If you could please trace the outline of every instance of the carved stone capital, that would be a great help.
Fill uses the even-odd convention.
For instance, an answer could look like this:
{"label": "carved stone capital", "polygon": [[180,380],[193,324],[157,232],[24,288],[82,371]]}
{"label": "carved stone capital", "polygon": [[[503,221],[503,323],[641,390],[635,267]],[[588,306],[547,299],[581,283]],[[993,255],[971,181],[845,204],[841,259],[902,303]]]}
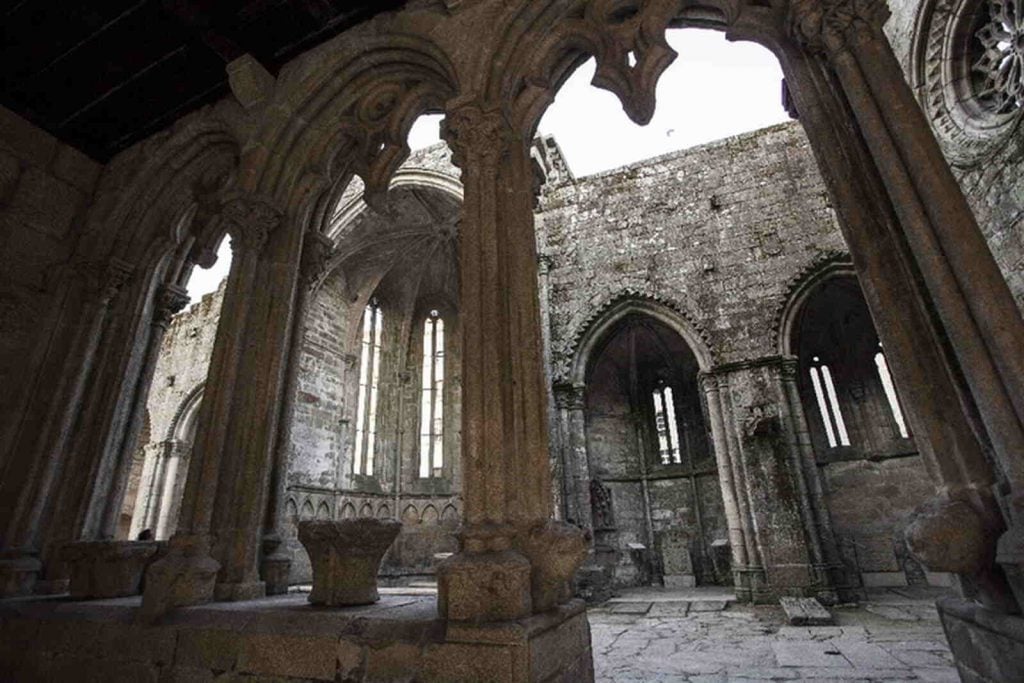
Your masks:
{"label": "carved stone capital", "polygon": [[264,200],[249,196],[235,197],[226,203],[221,210],[221,218],[232,238],[231,248],[237,257],[249,253],[260,253],[274,229],[281,223],[283,216],[282,212]]}
{"label": "carved stone capital", "polygon": [[496,167],[499,160],[508,152],[516,137],[506,117],[498,109],[484,109],[474,103],[458,107],[447,113],[441,127],[441,137],[448,143],[452,150],[452,164],[465,170],[467,164],[474,166]]}
{"label": "carved stone capital", "polygon": [[334,246],[332,240],[322,233],[314,232],[307,235],[303,247],[301,263],[301,273],[303,281],[308,291],[314,291],[322,284],[327,275],[327,265]]}
{"label": "carved stone capital", "polygon": [[186,288],[172,284],[164,284],[158,289],[154,306],[153,323],[159,326],[166,327],[170,322],[173,316],[185,308],[190,300]]}
{"label": "carved stone capital", "polygon": [[553,390],[554,398],[557,408],[570,410],[577,409],[583,409],[585,406],[585,385],[579,385],[566,382],[554,385]]}
{"label": "carved stone capital", "polygon": [[832,53],[841,51],[850,45],[874,39],[885,39],[881,28],[890,14],[885,0],[791,0],[789,18],[791,34],[796,40],[814,51]]}
{"label": "carved stone capital", "polygon": [[112,257],[109,261],[84,261],[76,263],[71,266],[72,276],[82,287],[88,298],[97,300],[101,306],[106,306],[129,281],[134,268],[131,264],[116,257]]}

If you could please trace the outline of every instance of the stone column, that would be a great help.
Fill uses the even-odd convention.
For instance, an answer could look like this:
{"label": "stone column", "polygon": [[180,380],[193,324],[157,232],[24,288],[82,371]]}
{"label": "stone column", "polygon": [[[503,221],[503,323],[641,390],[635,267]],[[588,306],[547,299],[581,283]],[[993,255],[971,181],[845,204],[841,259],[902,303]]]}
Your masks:
{"label": "stone column", "polygon": [[158,288],[154,296],[152,319],[142,366],[135,383],[128,421],[113,461],[102,473],[109,478],[108,486],[94,486],[82,536],[87,539],[112,539],[116,534],[131,462],[144,421],[148,396],[164,336],[174,315],[181,311],[190,301],[186,288],[166,282]]}
{"label": "stone column", "polygon": [[304,324],[309,303],[326,274],[327,262],[334,243],[326,236],[318,231],[306,235],[302,253],[299,291],[296,307],[296,323],[293,327],[287,374],[287,385],[284,395],[283,420],[273,459],[262,541],[262,555],[260,563],[260,575],[265,584],[268,596],[287,593],[291,556],[283,541],[281,526],[287,481],[288,456],[295,397],[297,390],[302,340],[305,330]]}
{"label": "stone column", "polygon": [[[906,83],[881,28],[887,10],[879,0],[794,1],[790,10],[796,45],[783,47],[779,53],[794,100],[837,206],[841,224],[877,328],[903,396],[920,451],[947,500],[961,500],[977,519],[970,527],[985,529],[992,539],[1004,525],[991,489],[998,477],[987,461],[981,440],[990,439],[1007,481],[1020,482],[1023,441],[1017,403],[1021,399],[1020,347],[1007,339],[1022,339],[1021,319],[976,223]],[[989,564],[983,562],[960,569],[984,602],[1009,608],[1005,585]]]}
{"label": "stone column", "polygon": [[[152,565],[147,575],[142,614],[151,618],[173,607],[210,601],[215,593],[219,599],[242,599],[263,596],[265,588],[259,578],[258,561],[283,377],[301,236],[274,234],[283,217],[280,211],[258,198],[247,196],[233,199],[224,206],[220,217],[232,237],[233,258],[200,411],[178,527],[166,556]],[[272,236],[277,236],[278,255],[267,248]]]}
{"label": "stone column", "polygon": [[590,491],[590,475],[586,439],[585,406],[585,386],[563,383],[554,386],[554,398],[560,438],[562,467],[564,486],[564,501],[566,520],[588,530],[593,530],[593,524]]}
{"label": "stone column", "polygon": [[533,227],[533,178],[527,138],[510,126],[502,110],[473,103],[450,107],[443,126],[443,135],[453,150],[453,162],[461,169],[465,193],[459,241],[462,372],[462,455],[464,518],[460,551],[438,567],[440,615],[451,620],[494,621],[515,619],[548,608],[568,597],[568,581],[586,552],[582,530],[551,521],[551,492],[546,403],[538,296],[536,243]]}
{"label": "stone column", "polygon": [[85,263],[69,276],[64,304],[64,314],[72,321],[66,324],[67,335],[65,343],[56,345],[54,366],[58,369],[53,382],[46,387],[48,406],[40,430],[19,436],[19,451],[24,456],[9,464],[0,485],[0,597],[32,592],[41,565],[38,559],[44,515],[53,501],[54,489],[64,463],[60,455],[65,452],[95,360],[97,348],[108,317],[111,302],[127,282],[133,269],[131,265],[116,258],[105,264]]}

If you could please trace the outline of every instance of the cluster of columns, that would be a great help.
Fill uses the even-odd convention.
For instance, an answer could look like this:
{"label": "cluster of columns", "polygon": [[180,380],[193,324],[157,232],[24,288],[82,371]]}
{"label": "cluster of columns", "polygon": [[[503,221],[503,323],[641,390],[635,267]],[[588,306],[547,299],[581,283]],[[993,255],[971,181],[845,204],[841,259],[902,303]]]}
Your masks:
{"label": "cluster of columns", "polygon": [[[873,0],[791,0],[792,37],[775,46],[794,100],[836,205],[840,222],[925,460],[941,486],[941,496],[910,543],[931,569],[958,572],[967,590],[994,607],[1013,612],[1024,600],[1024,386],[1024,322],[881,30],[884,4]],[[568,580],[586,553],[583,531],[551,520],[551,484],[532,209],[533,179],[526,132],[511,123],[502,104],[458,99],[448,106],[444,135],[463,174],[465,193],[460,243],[463,410],[462,446],[465,516],[461,550],[439,569],[440,610],[449,619],[503,620],[540,611],[567,597]],[[244,599],[265,594],[260,567],[289,353],[304,237],[271,202],[252,195],[229,199],[219,215],[233,235],[234,253],[179,521],[168,555],[150,567],[143,610],[152,615],[178,605],[213,599]],[[123,489],[124,455],[132,439],[101,445],[107,456],[89,462],[68,445],[90,372],[81,359],[95,359],[112,298],[131,270],[115,262],[102,293],[80,308],[64,340],[67,362],[51,375],[57,396],[26,452],[72,456],[24,461],[1,485],[0,510],[5,525],[0,569],[16,567],[14,584],[31,574],[47,501],[56,491],[61,498],[49,517],[51,544],[110,533]],[[126,372],[105,390],[130,397],[152,368],[146,348],[121,351],[115,366]],[[741,497],[735,498],[734,550],[738,567],[767,569],[763,549],[748,535]],[[954,554],[940,530],[957,525],[966,513],[977,521],[979,552]],[[138,415],[124,407],[85,418],[128,427],[103,431],[100,440],[132,434]],[[716,445],[720,468],[740,491],[743,468],[722,429],[726,443]],[[752,439],[773,425],[771,415],[743,419]],[[725,403],[722,380],[704,382],[709,406]],[[64,306],[77,306],[82,295],[69,285]],[[992,540],[1002,532],[996,568]],[[810,563],[830,563],[825,548]],[[130,311],[126,324],[152,310]],[[581,473],[569,475],[579,490]]]}

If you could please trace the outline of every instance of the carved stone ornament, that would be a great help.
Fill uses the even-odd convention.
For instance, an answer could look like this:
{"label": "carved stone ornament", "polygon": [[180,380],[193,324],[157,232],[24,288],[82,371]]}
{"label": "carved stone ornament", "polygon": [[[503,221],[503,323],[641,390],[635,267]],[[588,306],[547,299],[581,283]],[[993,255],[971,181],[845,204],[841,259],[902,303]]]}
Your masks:
{"label": "carved stone ornament", "polygon": [[911,52],[911,82],[946,157],[956,166],[969,167],[980,165],[1004,148],[1014,139],[1024,117],[1024,11],[1021,0],[930,0],[922,4]]}
{"label": "carved stone ornament", "polygon": [[790,24],[793,37],[814,51],[837,52],[856,42],[883,38],[881,29],[890,12],[885,0],[790,0]]}
{"label": "carved stone ornament", "polygon": [[441,136],[449,145],[452,150],[452,163],[459,168],[464,168],[467,161],[475,165],[481,164],[493,168],[501,157],[505,155],[514,139],[514,135],[507,119],[496,109],[485,110],[476,105],[463,105],[448,113],[442,122]]}
{"label": "carved stone ornament", "polygon": [[585,386],[568,383],[559,383],[554,386],[554,398],[556,405],[559,409],[576,410],[585,408]]}
{"label": "carved stone ornament", "polygon": [[244,195],[230,200],[221,209],[221,218],[232,238],[231,246],[234,254],[259,253],[268,240],[271,233],[282,222],[283,214],[278,209],[262,199]]}
{"label": "carved stone ornament", "polygon": [[167,326],[173,317],[187,306],[190,300],[187,289],[178,285],[170,284],[163,284],[156,294],[153,322],[157,325]]}

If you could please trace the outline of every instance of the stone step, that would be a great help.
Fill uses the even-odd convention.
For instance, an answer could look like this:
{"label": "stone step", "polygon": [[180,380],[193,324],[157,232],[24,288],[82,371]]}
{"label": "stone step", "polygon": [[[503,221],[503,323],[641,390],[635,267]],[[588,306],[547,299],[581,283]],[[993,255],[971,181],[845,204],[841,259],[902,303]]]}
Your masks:
{"label": "stone step", "polygon": [[821,604],[816,598],[782,597],[779,602],[786,613],[790,625],[799,626],[824,626],[833,624],[833,617]]}

